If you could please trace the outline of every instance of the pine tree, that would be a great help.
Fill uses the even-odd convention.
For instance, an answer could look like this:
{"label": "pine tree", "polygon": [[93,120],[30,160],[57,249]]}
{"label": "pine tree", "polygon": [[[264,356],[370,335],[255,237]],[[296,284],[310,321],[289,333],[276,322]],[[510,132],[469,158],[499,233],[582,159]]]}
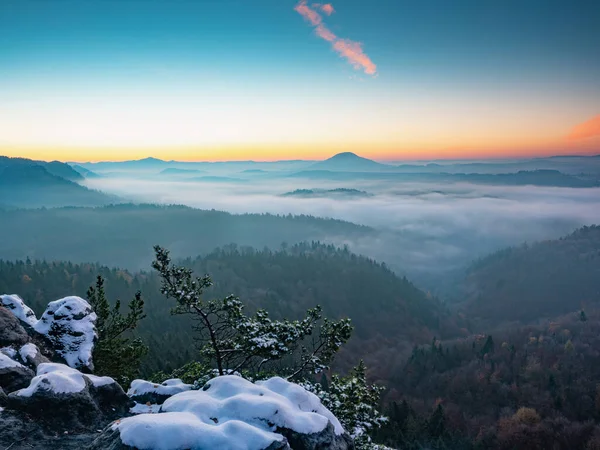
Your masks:
{"label": "pine tree", "polygon": [[131,338],[131,332],[137,328],[138,324],[145,316],[143,310],[144,304],[139,290],[128,304],[129,311],[126,316],[120,313],[121,304],[118,299],[112,309],[105,294],[104,285],[104,280],[100,274],[97,278],[96,285],[89,288],[87,294],[88,299],[97,316],[96,326],[98,338],[93,351],[93,358],[96,375],[109,376],[117,380],[121,384],[126,385],[139,374],[139,370],[142,358],[147,353],[148,347],[138,338]]}

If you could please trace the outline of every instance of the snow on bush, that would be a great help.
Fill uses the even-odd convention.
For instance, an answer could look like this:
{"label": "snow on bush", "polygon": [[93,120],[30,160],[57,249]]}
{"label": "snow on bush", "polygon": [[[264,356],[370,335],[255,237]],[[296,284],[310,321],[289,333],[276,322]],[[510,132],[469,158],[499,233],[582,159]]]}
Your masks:
{"label": "snow on bush", "polygon": [[128,396],[133,397],[151,393],[167,396],[171,396],[192,389],[192,385],[183,383],[181,379],[169,379],[160,384],[154,383],[136,378],[131,384],[127,394]]}
{"label": "snow on bush", "polygon": [[321,404],[318,397],[299,386],[277,377],[265,381],[254,383],[237,376],[227,375],[213,379],[200,390],[193,390],[177,394],[165,401],[159,414],[142,414],[115,422],[112,427],[118,429],[122,443],[140,449],[171,450],[187,448],[205,449],[258,450],[266,448],[274,442],[283,442],[284,437],[276,432],[278,428],[285,428],[304,434],[321,433],[331,421],[337,435],[344,433],[341,423]]}
{"label": "snow on bush", "polygon": [[[80,297],[72,296],[63,298],[49,303],[42,317],[38,320],[33,312],[18,295],[1,295],[2,303],[18,318],[32,327],[38,332],[47,336],[54,346],[56,353],[64,359],[68,365],[74,368],[79,368],[83,367],[92,368],[92,351],[97,334],[95,324],[97,317],[88,302]],[[32,351],[32,347],[28,347],[26,351]]]}
{"label": "snow on bush", "polygon": [[35,394],[39,391],[51,391],[57,394],[82,392],[86,387],[86,380],[97,387],[115,383],[113,379],[109,377],[100,377],[92,375],[84,374],[66,365],[57,363],[43,363],[38,366],[36,375],[32,380],[29,386],[16,392],[16,396],[29,397]]}
{"label": "snow on bush", "polygon": [[37,319],[34,312],[24,302],[19,296],[14,294],[12,295],[0,295],[0,299],[2,300],[2,304],[6,307],[19,319],[24,322],[33,327],[37,323]]}

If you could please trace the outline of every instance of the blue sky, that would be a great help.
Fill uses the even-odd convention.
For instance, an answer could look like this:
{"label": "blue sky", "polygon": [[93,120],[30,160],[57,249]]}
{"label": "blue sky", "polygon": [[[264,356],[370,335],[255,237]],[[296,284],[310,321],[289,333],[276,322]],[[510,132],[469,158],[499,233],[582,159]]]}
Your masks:
{"label": "blue sky", "polygon": [[[336,11],[329,16],[312,3],[305,4],[319,13],[328,29],[339,38],[362,44],[362,49],[377,68],[374,75],[354,66],[314,33],[316,29],[294,9],[299,2],[283,0],[118,0],[37,1],[4,0],[0,4],[0,96],[6,100],[0,109],[0,147],[16,152],[56,152],[57,148],[135,149],[136,154],[154,143],[189,156],[218,158],[219,152],[256,152],[258,147],[269,147],[269,154],[287,156],[350,149],[356,144],[379,156],[460,156],[463,151],[504,154],[594,150],[600,148],[596,139],[566,144],[560,140],[571,128],[600,114],[600,1],[409,1],[399,0],[331,2]],[[134,119],[152,111],[147,130]],[[118,118],[119,127],[107,127],[110,117]],[[193,122],[200,122],[207,130],[195,132]],[[163,123],[161,134],[152,133]]]}

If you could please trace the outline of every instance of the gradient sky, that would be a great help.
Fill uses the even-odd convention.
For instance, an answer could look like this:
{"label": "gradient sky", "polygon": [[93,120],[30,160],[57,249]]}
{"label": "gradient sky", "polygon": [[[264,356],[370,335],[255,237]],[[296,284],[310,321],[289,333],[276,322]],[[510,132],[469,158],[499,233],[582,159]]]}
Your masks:
{"label": "gradient sky", "polygon": [[81,161],[130,159],[150,156],[183,160],[272,159],[323,158],[339,151],[351,151],[377,159],[467,158],[600,153],[600,2],[596,0],[467,0],[338,0],[326,5],[293,0],[1,0],[0,5],[0,155]]}

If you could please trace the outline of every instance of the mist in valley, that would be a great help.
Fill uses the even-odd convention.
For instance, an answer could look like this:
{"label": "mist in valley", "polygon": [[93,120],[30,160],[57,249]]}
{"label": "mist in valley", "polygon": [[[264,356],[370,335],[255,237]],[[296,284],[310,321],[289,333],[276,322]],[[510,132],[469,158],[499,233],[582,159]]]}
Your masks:
{"label": "mist in valley", "polygon": [[[352,238],[336,233],[326,237],[326,241],[386,263],[397,273],[408,276],[425,288],[441,294],[452,294],[452,278],[474,260],[500,248],[562,236],[583,225],[600,222],[600,197],[596,188],[565,188],[561,187],[478,185],[469,183],[387,182],[356,179],[345,182],[284,177],[275,173],[221,172],[215,182],[207,171],[199,181],[188,177],[166,177],[156,174],[126,172],[85,180],[85,186],[141,203],[179,204],[201,209],[227,211],[235,214],[258,213],[305,215],[338,219],[375,228],[375,233]],[[327,191],[340,188],[359,190],[369,196],[341,196],[327,195]],[[326,195],[311,197],[285,195],[298,190],[323,190]],[[231,234],[231,241],[236,243],[236,236]]]}

